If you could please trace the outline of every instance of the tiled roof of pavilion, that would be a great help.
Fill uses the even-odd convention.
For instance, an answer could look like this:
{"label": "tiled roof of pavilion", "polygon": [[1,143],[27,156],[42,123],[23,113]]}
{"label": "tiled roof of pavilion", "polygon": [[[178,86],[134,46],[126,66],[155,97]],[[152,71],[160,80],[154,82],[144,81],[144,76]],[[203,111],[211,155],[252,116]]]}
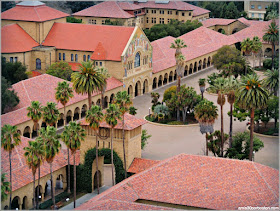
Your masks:
{"label": "tiled roof of pavilion", "polygon": [[[77,210],[104,209],[110,209],[115,204],[110,201],[119,201],[133,203],[140,199],[145,200],[192,207],[219,210],[234,210],[240,207],[245,207],[249,205],[253,207],[275,207],[279,206],[279,171],[275,169],[254,162],[195,155],[181,154],[162,161],[143,171],[128,178],[88,201],[77,208]],[[122,204],[117,208],[122,210]]]}
{"label": "tiled roof of pavilion", "polygon": [[127,171],[127,172],[134,173],[139,173],[143,171],[160,162],[161,161],[155,160],[153,160],[141,158],[134,158],[134,159],[129,168]]}
{"label": "tiled roof of pavilion", "polygon": [[207,19],[201,22],[204,25],[202,26],[209,28],[207,27],[218,25],[227,25],[232,23],[236,21],[236,19],[230,19],[214,18],[211,18]]}

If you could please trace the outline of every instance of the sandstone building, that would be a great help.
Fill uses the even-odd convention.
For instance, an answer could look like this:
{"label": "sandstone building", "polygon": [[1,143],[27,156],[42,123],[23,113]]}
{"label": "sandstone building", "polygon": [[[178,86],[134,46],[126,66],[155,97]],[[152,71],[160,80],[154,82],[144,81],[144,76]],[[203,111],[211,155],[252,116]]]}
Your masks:
{"label": "sandstone building", "polygon": [[271,3],[271,1],[244,1],[244,11],[247,12],[249,18],[253,18],[263,20],[266,12],[266,10]]}

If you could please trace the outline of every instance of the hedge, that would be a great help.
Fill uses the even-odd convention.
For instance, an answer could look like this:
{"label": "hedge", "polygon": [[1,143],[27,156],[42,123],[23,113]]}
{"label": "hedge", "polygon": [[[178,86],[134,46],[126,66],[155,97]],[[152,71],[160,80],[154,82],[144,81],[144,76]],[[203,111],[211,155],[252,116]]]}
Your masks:
{"label": "hedge", "polygon": [[[76,177],[77,187],[77,191],[85,191],[89,193],[92,192],[92,164],[94,160],[96,157],[96,149],[94,148],[88,150],[85,155],[85,161],[83,165],[81,164],[77,166],[76,167],[77,179]],[[115,169],[115,179],[116,183],[118,183],[125,179],[125,171],[123,167],[123,162],[115,151],[113,151],[113,157]],[[111,163],[111,149],[106,148],[102,148],[104,149],[98,150],[98,156],[104,156],[104,160]],[[70,169],[70,188],[73,189],[73,180],[74,178],[73,167],[71,164]]]}
{"label": "hedge", "polygon": [[[55,195],[55,203],[56,203],[70,196],[71,194],[72,193],[67,193],[67,191],[63,192],[62,193],[57,195],[56,197]],[[44,202],[39,205],[39,209],[45,209],[49,208],[53,205],[52,198]]]}

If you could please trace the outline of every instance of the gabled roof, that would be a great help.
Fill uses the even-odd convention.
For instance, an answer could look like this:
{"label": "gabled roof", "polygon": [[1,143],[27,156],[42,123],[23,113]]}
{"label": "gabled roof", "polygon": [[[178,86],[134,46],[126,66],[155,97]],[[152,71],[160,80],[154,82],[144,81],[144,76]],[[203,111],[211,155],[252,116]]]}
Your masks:
{"label": "gabled roof", "polygon": [[[133,115],[126,113],[125,112],[124,118],[125,122],[124,126],[124,130],[132,130],[136,128],[145,124],[146,124],[146,120],[142,119],[143,118],[138,118]],[[115,129],[123,129],[123,127],[122,120],[118,120],[118,122],[116,126],[115,125]],[[100,127],[107,128],[112,128],[104,121],[100,123]],[[83,119],[80,121],[81,125],[89,125],[89,123],[84,119]],[[105,113],[105,110],[102,111]]]}
{"label": "gabled roof", "polygon": [[140,6],[129,2],[117,2],[118,5],[124,10],[136,10],[144,8]]}
{"label": "gabled roof", "polygon": [[[53,102],[57,103],[55,96],[56,88],[58,83],[65,80],[46,74],[35,77],[24,80],[12,85],[12,87],[17,94],[20,100],[19,104],[15,107],[13,109],[11,112],[1,115],[1,121],[2,125],[7,124],[13,125],[17,125],[31,119],[27,115],[27,107],[31,105],[31,101],[39,101],[44,107],[47,102]],[[123,85],[123,83],[116,79],[112,77],[107,80],[107,86],[106,91],[114,89]],[[74,91],[74,97],[70,99],[67,105],[70,105],[83,100],[87,99],[87,95],[78,94]],[[63,108],[63,104],[59,103],[57,105],[57,109]],[[100,93],[94,92],[92,96],[98,95]],[[72,83],[69,82],[69,83],[72,88]]]}
{"label": "gabled roof", "polygon": [[[77,210],[104,209],[110,209],[110,200],[114,200],[132,202],[137,202],[138,199],[192,207],[219,210],[235,210],[239,207],[245,207],[249,204],[253,207],[279,207],[279,171],[275,169],[254,162],[231,159],[194,155],[181,154],[162,161],[143,171],[128,178],[95,197],[78,207]],[[106,205],[101,205],[103,201],[107,201]]]}
{"label": "gabled roof", "polygon": [[7,25],[2,27],[1,30],[1,52],[4,53],[11,53],[24,52],[31,51],[33,47],[39,46],[39,44],[28,34],[17,24],[10,24],[12,25]]}
{"label": "gabled roof", "polygon": [[134,16],[124,11],[116,1],[105,1],[98,4],[80,11],[73,14],[71,15],[76,16],[80,16],[97,17],[116,18],[122,18],[126,19],[129,18],[133,18]]}
{"label": "gabled roof", "polygon": [[91,57],[92,60],[107,60],[107,55],[106,51],[103,46],[101,42],[99,42],[94,52]]}
{"label": "gabled roof", "polygon": [[129,39],[133,32],[134,27],[115,26],[103,25],[82,24],[70,23],[54,23],[48,35],[42,45],[47,46],[54,46],[58,49],[73,50],[94,52],[99,44],[97,43],[102,43],[103,47],[106,51],[106,59],[114,61],[121,61],[121,55]]}
{"label": "gabled roof", "polygon": [[236,19],[230,19],[214,18],[210,18],[208,19],[207,19],[201,22],[204,25],[202,26],[209,28],[207,27],[218,25],[228,25],[236,21]]}
{"label": "gabled roof", "polygon": [[127,172],[134,173],[139,173],[143,171],[160,162],[161,161],[155,160],[153,160],[141,158],[134,158],[134,159],[129,168],[127,171]]}
{"label": "gabled roof", "polygon": [[70,15],[68,14],[60,11],[47,6],[43,3],[39,2],[21,2],[14,7],[8,10],[1,13],[1,19],[4,20],[15,20],[24,21],[41,22],[66,17]]}
{"label": "gabled roof", "polygon": [[[33,177],[31,169],[27,166],[25,157],[24,156],[24,147],[27,147],[29,141],[34,141],[34,140],[21,136],[21,144],[15,147],[15,148],[12,152],[12,191],[14,191],[32,182],[33,182]],[[53,172],[69,164],[67,158],[68,158],[66,149],[62,149],[56,156],[53,162],[52,167]],[[9,175],[10,170],[9,165],[9,153],[2,148],[1,149],[1,173],[7,173],[6,177],[9,182]],[[43,165],[41,166],[40,171],[41,177],[43,177],[50,174],[50,165],[45,161]],[[76,156],[76,165],[79,165],[80,155],[79,151],[77,151]],[[73,164],[73,157],[71,154],[70,159],[71,166]],[[38,179],[38,173],[36,173],[36,179]]]}

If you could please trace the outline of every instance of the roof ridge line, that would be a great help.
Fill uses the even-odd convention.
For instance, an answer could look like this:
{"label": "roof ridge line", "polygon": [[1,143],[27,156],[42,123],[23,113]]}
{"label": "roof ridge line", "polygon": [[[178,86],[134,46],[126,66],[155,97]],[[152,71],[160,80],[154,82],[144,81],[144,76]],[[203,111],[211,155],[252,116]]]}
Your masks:
{"label": "roof ridge line", "polygon": [[21,167],[24,166],[22,161],[19,155],[19,153],[17,149],[17,147],[15,147],[15,148],[17,152],[16,152],[18,157],[21,164]]}
{"label": "roof ridge line", "polygon": [[124,15],[128,15],[126,14],[133,16],[127,12],[126,12],[121,8],[117,2],[118,1],[114,1],[117,6],[121,11]]}
{"label": "roof ridge line", "polygon": [[[37,11],[35,7],[32,9],[34,9],[40,21],[42,21],[40,16]],[[42,4],[42,6],[43,6],[43,5]]]}
{"label": "roof ridge line", "polygon": [[29,96],[29,93],[28,93],[24,84],[24,82],[22,82],[22,84],[27,95],[30,102],[31,102],[31,100]]}
{"label": "roof ridge line", "polygon": [[258,169],[255,164],[255,162],[252,162],[255,169],[256,169],[258,173],[261,177],[267,186],[269,190],[270,188],[271,193],[272,192],[276,199],[278,199],[277,195],[276,194],[271,187],[267,182],[261,173]]}

